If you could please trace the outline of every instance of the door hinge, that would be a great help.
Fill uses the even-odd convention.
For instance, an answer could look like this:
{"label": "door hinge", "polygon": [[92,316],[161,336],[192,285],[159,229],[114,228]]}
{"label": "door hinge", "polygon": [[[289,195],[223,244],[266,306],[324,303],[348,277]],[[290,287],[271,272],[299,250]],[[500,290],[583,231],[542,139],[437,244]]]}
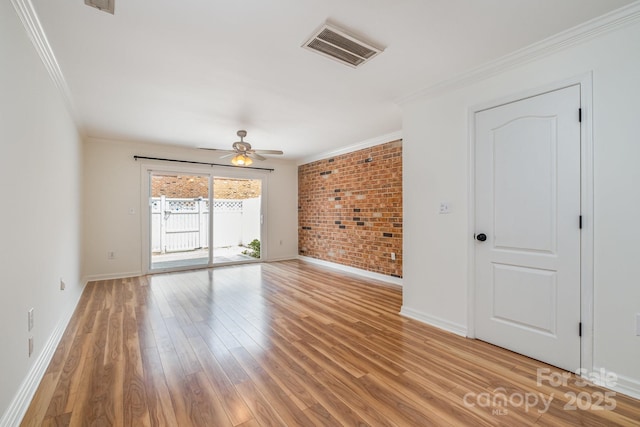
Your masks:
{"label": "door hinge", "polygon": [[580,107],[578,110],[578,114],[579,122],[582,122],[582,110]]}
{"label": "door hinge", "polygon": [[579,325],[579,329],[578,327],[579,331],[578,330],[579,334],[580,338],[582,335],[582,324],[580,321]]}
{"label": "door hinge", "polygon": [[579,218],[579,229],[582,229],[582,215],[580,215]]}

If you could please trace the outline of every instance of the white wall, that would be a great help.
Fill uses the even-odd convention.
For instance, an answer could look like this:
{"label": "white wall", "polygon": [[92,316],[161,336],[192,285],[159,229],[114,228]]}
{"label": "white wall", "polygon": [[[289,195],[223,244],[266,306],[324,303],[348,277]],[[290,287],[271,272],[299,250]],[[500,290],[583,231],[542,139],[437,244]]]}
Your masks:
{"label": "white wall", "polygon": [[[29,393],[28,380],[38,381],[38,368],[45,368],[51,353],[45,352],[45,344],[55,345],[82,290],[80,279],[80,156],[81,144],[74,124],[57,89],[54,85],[9,1],[2,1],[0,5],[0,240],[0,269],[2,276],[0,288],[0,425],[16,422],[15,417],[21,415],[20,409],[12,405],[29,402],[17,399],[19,392]],[[30,334],[27,330],[27,310],[33,307],[35,316],[34,328]],[[35,340],[35,353],[28,358],[28,338],[31,334]],[[67,283],[66,291],[58,290],[61,277]]]}
{"label": "white wall", "polygon": [[[127,141],[88,139],[84,147],[84,189],[83,276],[89,279],[101,277],[120,277],[139,274],[143,271],[142,252],[142,223],[140,203],[142,191],[141,168],[150,164],[165,168],[185,168],[183,164],[147,161],[134,161],[133,155],[157,157],[218,163],[212,154],[195,149]],[[275,168],[274,172],[263,172],[267,182],[267,201],[264,232],[269,242],[267,248],[267,260],[297,258],[297,168],[295,163],[270,159],[253,166]],[[223,168],[219,170],[226,176],[238,173],[237,169]],[[210,173],[212,167],[191,165],[196,169]],[[115,251],[116,257],[112,260],[106,259],[108,251]],[[129,213],[130,209],[135,210],[134,214]]]}
{"label": "white wall", "polygon": [[[563,50],[547,55],[480,81],[442,93],[410,101],[404,105],[404,241],[404,310],[429,322],[452,329],[467,330],[468,244],[475,230],[469,229],[467,204],[469,175],[468,150],[468,112],[471,107],[540,87],[588,72],[593,71],[593,109],[595,242],[594,265],[595,296],[594,339],[594,365],[617,373],[625,384],[640,394],[640,337],[635,336],[635,315],[640,312],[640,277],[638,268],[640,257],[640,166],[640,24],[636,15],[635,22]],[[450,201],[452,212],[448,215],[438,215],[438,201]]]}

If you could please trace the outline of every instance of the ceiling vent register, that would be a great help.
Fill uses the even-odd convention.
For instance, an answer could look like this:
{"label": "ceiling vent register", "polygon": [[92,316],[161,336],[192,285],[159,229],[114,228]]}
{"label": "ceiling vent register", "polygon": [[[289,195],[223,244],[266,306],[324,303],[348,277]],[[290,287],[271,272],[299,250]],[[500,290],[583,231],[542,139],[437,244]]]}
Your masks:
{"label": "ceiling vent register", "polygon": [[375,47],[356,38],[333,26],[325,24],[307,41],[303,45],[302,47],[320,54],[324,56],[335,60],[354,68],[360,66],[382,52],[382,49]]}
{"label": "ceiling vent register", "polygon": [[84,3],[89,6],[96,8],[102,11],[107,12],[111,14],[114,14],[115,2],[115,0],[85,0]]}

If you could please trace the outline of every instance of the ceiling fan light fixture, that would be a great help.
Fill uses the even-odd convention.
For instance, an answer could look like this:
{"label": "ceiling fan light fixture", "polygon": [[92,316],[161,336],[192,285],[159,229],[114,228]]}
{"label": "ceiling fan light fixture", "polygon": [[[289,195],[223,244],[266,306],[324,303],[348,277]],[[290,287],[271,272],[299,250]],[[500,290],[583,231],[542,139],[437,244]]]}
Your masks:
{"label": "ceiling fan light fixture", "polygon": [[247,130],[239,130],[236,134],[240,137],[240,141],[237,141],[232,144],[232,150],[224,150],[212,148],[206,148],[202,147],[201,149],[226,152],[226,154],[218,158],[225,159],[233,156],[231,163],[235,166],[246,167],[254,163],[254,160],[266,160],[266,157],[263,157],[262,154],[269,155],[280,155],[285,154],[280,150],[259,150],[253,149],[250,143],[243,140],[247,133]]}
{"label": "ceiling fan light fixture", "polygon": [[250,166],[253,162],[253,160],[241,152],[240,154],[238,154],[232,158],[231,163],[236,166]]}

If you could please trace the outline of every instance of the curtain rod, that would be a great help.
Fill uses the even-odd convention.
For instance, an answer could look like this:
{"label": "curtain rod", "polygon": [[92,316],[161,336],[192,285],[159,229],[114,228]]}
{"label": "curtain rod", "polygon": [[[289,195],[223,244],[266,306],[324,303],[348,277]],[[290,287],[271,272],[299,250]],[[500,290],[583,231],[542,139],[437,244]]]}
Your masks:
{"label": "curtain rod", "polygon": [[194,164],[206,165],[211,166],[217,166],[246,169],[261,170],[272,172],[275,170],[271,168],[265,168],[246,166],[238,166],[226,164],[209,163],[205,162],[192,161],[172,159],[163,158],[149,157],[134,155],[133,157],[136,162],[139,159],[153,160],[162,161],[183,163]]}

